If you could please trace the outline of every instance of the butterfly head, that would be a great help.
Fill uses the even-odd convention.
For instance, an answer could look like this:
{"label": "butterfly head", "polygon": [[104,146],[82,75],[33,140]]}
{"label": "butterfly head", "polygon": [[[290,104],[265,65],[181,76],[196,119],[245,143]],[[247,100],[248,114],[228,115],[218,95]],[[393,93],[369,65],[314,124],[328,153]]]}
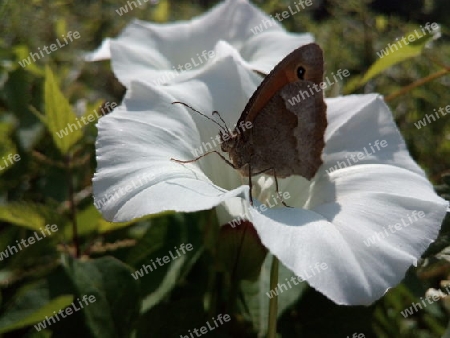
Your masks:
{"label": "butterfly head", "polygon": [[221,150],[228,153],[233,149],[235,148],[239,140],[239,138],[240,134],[236,134],[229,130],[224,132],[222,130],[218,132],[221,140]]}

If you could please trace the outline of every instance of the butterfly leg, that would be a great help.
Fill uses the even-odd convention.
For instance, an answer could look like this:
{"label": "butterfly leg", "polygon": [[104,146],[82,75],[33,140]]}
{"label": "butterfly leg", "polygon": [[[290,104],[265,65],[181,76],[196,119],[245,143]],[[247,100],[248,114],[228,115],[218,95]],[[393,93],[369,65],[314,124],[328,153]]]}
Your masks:
{"label": "butterfly leg", "polygon": [[272,168],[274,179],[275,177],[275,181],[277,194],[280,198],[282,204],[286,207],[293,208],[289,206],[284,202],[284,201],[282,197],[282,195],[279,191],[278,181],[277,179],[276,172],[274,168]]}
{"label": "butterfly leg", "polygon": [[172,158],[170,160],[175,162],[182,163],[182,164],[194,162],[200,159],[201,158],[206,156],[212,153],[216,153],[217,154],[229,165],[235,169],[240,169],[237,167],[232,163],[228,160],[221,154],[217,151],[213,150],[214,151],[210,151],[194,159],[185,161],[179,160]]}
{"label": "butterfly leg", "polygon": [[[218,154],[225,162],[233,168],[235,169],[239,169],[240,167],[235,166],[233,163],[228,160],[221,154],[217,151],[210,151],[194,159],[185,161],[179,160],[172,158],[169,160],[182,164],[194,162],[207,155],[214,153]],[[250,196],[249,194],[250,200],[250,204],[253,205],[252,189],[251,170],[251,166],[249,161],[248,165],[249,169],[249,178]]]}
{"label": "butterfly leg", "polygon": [[263,170],[254,174],[254,175],[258,175],[268,171],[271,170],[273,174],[275,181],[276,190],[277,194],[278,195],[280,199],[282,204],[286,207],[293,208],[286,204],[282,198],[282,194],[279,191],[279,187],[277,178],[275,169],[273,168],[270,168]]}
{"label": "butterfly leg", "polygon": [[248,174],[249,178],[249,187],[250,195],[249,193],[250,201],[250,205],[254,206],[253,205],[252,188],[252,181],[251,166],[251,162],[250,160],[248,164],[249,176]]}

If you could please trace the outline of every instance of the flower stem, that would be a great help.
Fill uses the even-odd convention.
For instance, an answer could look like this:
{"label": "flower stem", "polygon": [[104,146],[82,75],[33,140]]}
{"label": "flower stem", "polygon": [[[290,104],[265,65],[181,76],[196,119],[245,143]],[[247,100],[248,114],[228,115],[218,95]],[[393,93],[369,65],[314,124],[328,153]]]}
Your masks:
{"label": "flower stem", "polygon": [[231,284],[230,291],[228,310],[232,313],[234,313],[237,298],[241,279],[238,275],[238,269],[243,248],[246,233],[249,226],[247,222],[243,224],[244,228],[241,237],[239,247],[237,251],[230,279]]}
{"label": "flower stem", "polygon": [[[277,327],[278,301],[277,294],[270,299],[269,304],[269,317],[268,334],[268,338],[275,338],[277,333]],[[273,255],[271,270],[270,275],[270,290],[276,289],[278,282],[278,270],[279,262],[277,256]]]}

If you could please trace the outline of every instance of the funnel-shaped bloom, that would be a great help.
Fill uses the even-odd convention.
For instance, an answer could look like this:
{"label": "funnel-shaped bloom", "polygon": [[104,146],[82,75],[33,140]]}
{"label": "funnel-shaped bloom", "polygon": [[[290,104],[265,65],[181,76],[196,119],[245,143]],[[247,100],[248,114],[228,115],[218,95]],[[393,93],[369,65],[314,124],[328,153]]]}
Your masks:
{"label": "funnel-shaped bloom", "polygon": [[[288,204],[294,208],[276,208],[265,211],[258,207],[250,208],[246,194],[248,190],[247,181],[213,153],[193,163],[181,164],[170,159],[189,160],[211,149],[220,150],[217,125],[180,105],[171,105],[173,101],[186,102],[213,119],[212,111],[217,109],[230,127],[237,121],[243,108],[261,80],[229,45],[219,44],[224,56],[205,66],[195,74],[186,74],[176,83],[161,87],[142,81],[133,81],[121,106],[112,113],[100,119],[97,146],[98,169],[94,179],[95,203],[109,221],[122,221],[168,210],[187,212],[210,209],[226,201],[226,212],[232,215],[225,222],[240,214],[252,221],[264,245],[296,274],[335,302],[341,304],[369,304],[400,282],[409,266],[414,264],[430,243],[437,237],[448,203],[437,196],[423,172],[411,158],[387,106],[379,95],[356,95],[326,100],[328,124],[325,136],[326,145],[322,156],[324,164],[310,182],[300,176],[280,180],[280,191],[289,193]],[[255,198],[262,202],[274,191],[273,180],[256,179]]]}

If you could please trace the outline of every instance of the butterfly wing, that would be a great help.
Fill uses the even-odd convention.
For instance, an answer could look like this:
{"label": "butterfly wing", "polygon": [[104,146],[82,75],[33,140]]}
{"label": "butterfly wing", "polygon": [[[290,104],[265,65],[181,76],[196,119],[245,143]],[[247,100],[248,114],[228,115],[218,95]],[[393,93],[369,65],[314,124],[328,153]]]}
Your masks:
{"label": "butterfly wing", "polygon": [[300,175],[308,179],[313,177],[322,163],[321,155],[325,145],[324,136],[325,130],[327,126],[326,111],[326,105],[323,99],[323,95],[322,91],[317,92],[314,89],[311,94],[311,85],[307,82],[297,82],[285,86],[279,93],[285,104],[285,108],[296,116],[297,120],[297,126],[292,130],[296,141],[296,156],[295,161],[297,165],[294,166],[293,174]]}
{"label": "butterfly wing", "polygon": [[[242,121],[248,121],[252,122],[258,114],[265,106],[271,98],[285,86],[290,83],[301,81],[307,81],[312,83],[318,85],[323,81],[324,66],[323,65],[323,53],[319,45],[312,43],[298,48],[285,57],[266,77],[259,86],[250,99],[243,111],[237,125]],[[299,76],[302,69],[305,71]]]}
{"label": "butterfly wing", "polygon": [[[310,92],[312,82],[302,81],[288,84],[275,94],[266,104],[253,121],[253,126],[250,132],[249,141],[242,145],[240,150],[244,153],[251,153],[252,174],[269,169],[275,169],[276,175],[281,178],[293,175],[299,175],[309,179],[313,177],[322,163],[321,156],[324,145],[324,132],[327,124],[326,117],[326,106],[323,100],[322,92]],[[245,167],[240,171],[244,174],[249,169]]]}

